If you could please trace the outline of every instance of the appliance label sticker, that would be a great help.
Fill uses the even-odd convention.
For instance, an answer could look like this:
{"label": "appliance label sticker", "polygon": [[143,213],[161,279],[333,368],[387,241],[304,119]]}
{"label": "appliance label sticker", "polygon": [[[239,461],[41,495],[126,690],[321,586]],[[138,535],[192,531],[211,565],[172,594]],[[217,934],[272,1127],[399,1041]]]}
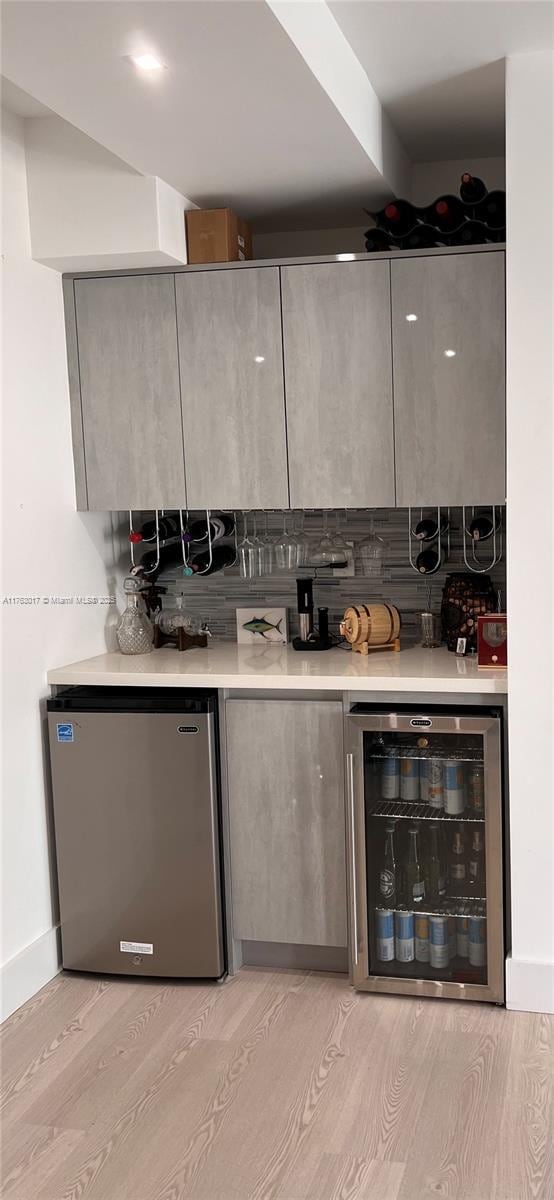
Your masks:
{"label": "appliance label sticker", "polygon": [[428,718],[415,718],[410,721],[410,726],[417,728],[428,728],[432,726],[432,720]]}
{"label": "appliance label sticker", "polygon": [[178,732],[182,734],[197,734],[199,731],[199,727],[195,725],[179,725],[178,728]]}
{"label": "appliance label sticker", "polygon": [[131,941],[120,941],[120,952],[125,953],[148,955],[153,955],[153,944],[149,943],[142,943]]}
{"label": "appliance label sticker", "polygon": [[73,724],[69,723],[57,723],[56,730],[57,728],[57,739],[59,743],[74,742],[74,733]]}

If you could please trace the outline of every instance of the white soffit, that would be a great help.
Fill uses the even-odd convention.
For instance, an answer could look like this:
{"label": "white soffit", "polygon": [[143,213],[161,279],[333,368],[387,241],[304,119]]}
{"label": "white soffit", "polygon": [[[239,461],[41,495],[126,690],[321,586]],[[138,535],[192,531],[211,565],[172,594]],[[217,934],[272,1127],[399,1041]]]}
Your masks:
{"label": "white soffit", "polygon": [[184,211],[191,206],[187,199],[159,178],[142,175],[70,124],[55,115],[28,118],[25,122],[25,146],[32,258],[59,271],[70,271],[183,264],[187,262]]}
{"label": "white soffit", "polygon": [[406,193],[408,187],[410,164],[403,147],[360,61],[344,35],[330,8],[324,0],[267,0],[268,5],[299,51],[312,72],[361,145],[373,166],[394,194]]}

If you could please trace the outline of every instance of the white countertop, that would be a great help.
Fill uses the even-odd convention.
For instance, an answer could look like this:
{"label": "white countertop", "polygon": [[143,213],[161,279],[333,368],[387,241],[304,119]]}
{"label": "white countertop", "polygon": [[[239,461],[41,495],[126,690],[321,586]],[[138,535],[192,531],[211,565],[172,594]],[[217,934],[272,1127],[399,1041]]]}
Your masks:
{"label": "white countertop", "polygon": [[146,655],[126,656],[119,653],[111,653],[52,669],[46,675],[50,685],[127,685],[167,687],[203,687],[290,690],[310,689],[339,691],[398,692],[502,694],[507,692],[507,671],[477,667],[475,659],[460,659],[442,647],[432,650],[413,647],[399,651],[377,650],[366,657],[347,649],[336,648],[328,651],[305,653],[295,651],[289,646],[242,646],[229,642],[215,642],[207,648],[179,652],[173,648],[163,648]]}

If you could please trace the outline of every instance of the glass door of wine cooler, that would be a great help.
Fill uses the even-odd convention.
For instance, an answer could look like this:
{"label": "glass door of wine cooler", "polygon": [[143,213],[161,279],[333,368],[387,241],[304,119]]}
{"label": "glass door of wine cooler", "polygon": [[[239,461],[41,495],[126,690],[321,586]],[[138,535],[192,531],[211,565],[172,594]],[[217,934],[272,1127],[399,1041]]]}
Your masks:
{"label": "glass door of wine cooler", "polygon": [[501,724],[498,715],[471,716],[367,712],[357,705],[347,718],[347,829],[349,878],[351,967],[354,986],[359,989],[485,1000],[501,1003],[504,995],[501,787]]}

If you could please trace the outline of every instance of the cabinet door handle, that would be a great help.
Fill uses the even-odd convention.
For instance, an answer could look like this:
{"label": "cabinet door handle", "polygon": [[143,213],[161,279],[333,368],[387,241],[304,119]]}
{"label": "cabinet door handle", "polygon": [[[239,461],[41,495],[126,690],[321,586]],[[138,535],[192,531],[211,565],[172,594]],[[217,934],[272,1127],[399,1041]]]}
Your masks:
{"label": "cabinet door handle", "polygon": [[358,964],[358,934],[357,911],[357,880],[356,857],[355,822],[354,791],[354,756],[351,752],[346,755],[347,771],[347,832],[349,847],[350,876],[349,881],[349,899],[350,921],[352,940],[352,953],[354,966]]}

